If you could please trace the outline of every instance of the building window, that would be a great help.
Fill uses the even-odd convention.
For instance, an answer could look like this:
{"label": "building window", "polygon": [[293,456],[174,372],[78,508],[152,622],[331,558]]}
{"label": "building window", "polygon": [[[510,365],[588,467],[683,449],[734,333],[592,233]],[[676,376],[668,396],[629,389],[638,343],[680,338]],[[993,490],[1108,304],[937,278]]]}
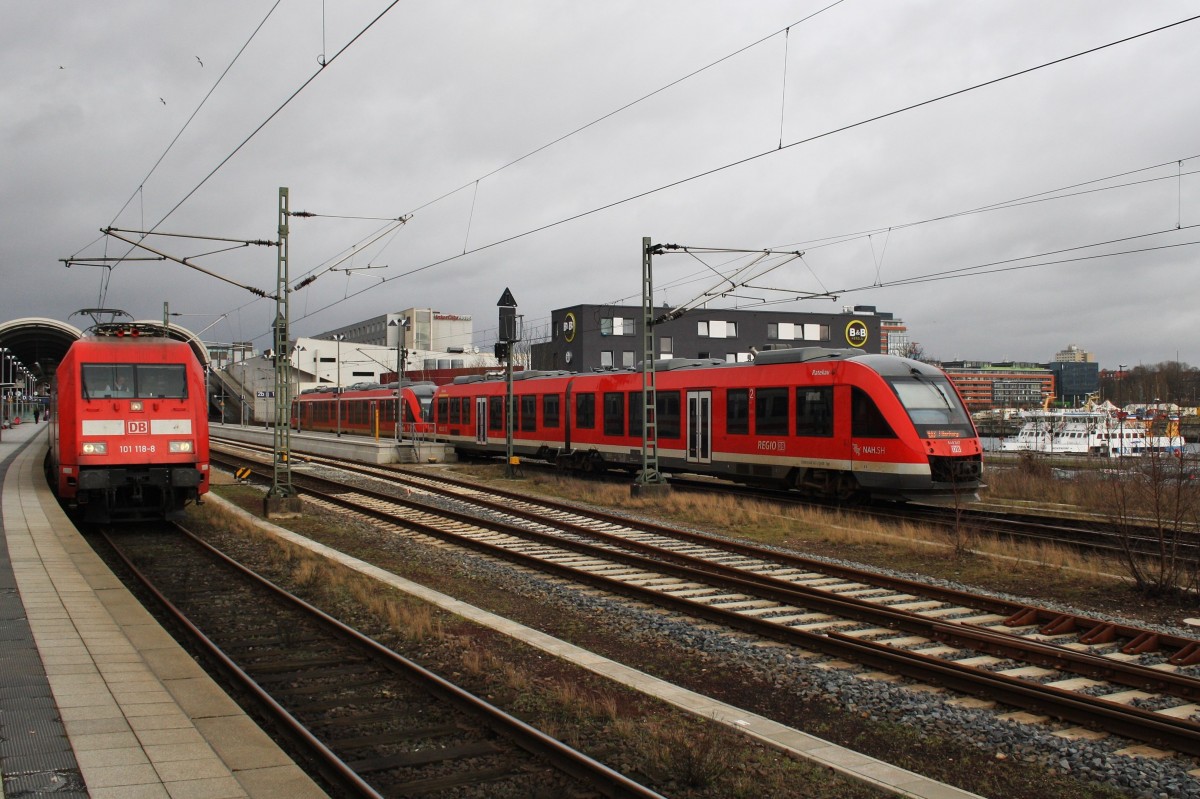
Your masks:
{"label": "building window", "polygon": [[[785,341],[795,340],[796,336],[796,325],[793,323],[778,323],[778,336],[779,340],[787,340]],[[803,328],[801,325],[801,335],[803,335]]]}
{"label": "building window", "polygon": [[727,337],[726,333],[727,323],[719,320],[709,320],[709,337],[714,338],[725,338]]}
{"label": "building window", "polygon": [[627,368],[633,368],[634,364],[634,351],[622,351],[622,367]]}
{"label": "building window", "polygon": [[613,351],[601,351],[600,356],[600,365],[604,368],[612,368],[614,363],[613,358]]}
{"label": "building window", "polygon": [[699,321],[697,324],[697,335],[700,337],[709,337],[709,321]]}
{"label": "building window", "polygon": [[727,338],[737,338],[737,322],[725,322],[725,334]]}
{"label": "building window", "polygon": [[664,336],[660,338],[660,357],[666,358],[670,358],[673,351],[673,338],[668,336]]}
{"label": "building window", "polygon": [[630,336],[635,334],[634,321],[632,318],[600,318],[600,334],[603,336],[618,335],[628,335]]}

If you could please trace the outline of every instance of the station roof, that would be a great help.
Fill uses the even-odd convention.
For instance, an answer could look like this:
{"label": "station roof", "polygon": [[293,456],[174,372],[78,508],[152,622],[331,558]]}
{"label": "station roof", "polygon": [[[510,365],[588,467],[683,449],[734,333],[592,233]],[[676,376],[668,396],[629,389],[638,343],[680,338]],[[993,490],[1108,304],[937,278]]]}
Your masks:
{"label": "station roof", "polygon": [[[0,323],[0,347],[9,351],[40,381],[49,380],[72,343],[84,336],[84,331],[72,324],[48,318],[26,317]],[[189,330],[173,323],[169,325],[170,338],[188,342],[202,366],[209,366],[210,358],[207,348],[199,338]]]}

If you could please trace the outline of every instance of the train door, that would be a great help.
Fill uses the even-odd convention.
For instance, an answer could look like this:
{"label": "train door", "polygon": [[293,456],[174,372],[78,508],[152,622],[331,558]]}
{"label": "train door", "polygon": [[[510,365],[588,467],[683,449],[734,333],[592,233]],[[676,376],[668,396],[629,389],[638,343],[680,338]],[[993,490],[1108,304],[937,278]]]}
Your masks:
{"label": "train door", "polygon": [[487,397],[475,397],[475,427],[476,443],[482,444],[486,444],[488,440],[488,416]]}
{"label": "train door", "polygon": [[687,453],[686,460],[690,463],[711,463],[711,391],[707,390],[687,391]]}

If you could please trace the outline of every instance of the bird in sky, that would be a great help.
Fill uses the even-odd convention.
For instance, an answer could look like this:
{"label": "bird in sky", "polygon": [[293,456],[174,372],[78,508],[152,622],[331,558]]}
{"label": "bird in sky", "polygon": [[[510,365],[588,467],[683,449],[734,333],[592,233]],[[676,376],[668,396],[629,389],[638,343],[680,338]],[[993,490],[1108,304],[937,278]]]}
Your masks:
{"label": "bird in sky", "polygon": [[205,66],[204,65],[203,61],[200,59],[198,55],[195,57],[201,67]]}
{"label": "bird in sky", "polygon": [[166,100],[160,97],[160,102],[164,105],[166,105]]}

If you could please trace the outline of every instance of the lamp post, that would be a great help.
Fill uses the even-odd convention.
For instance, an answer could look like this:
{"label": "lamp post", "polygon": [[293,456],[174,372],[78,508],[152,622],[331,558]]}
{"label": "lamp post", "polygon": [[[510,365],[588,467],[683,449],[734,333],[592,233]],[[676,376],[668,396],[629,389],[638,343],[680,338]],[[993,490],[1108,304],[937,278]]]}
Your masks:
{"label": "lamp post", "polygon": [[7,348],[0,347],[0,425],[8,421],[8,392],[5,365],[11,357]]}
{"label": "lamp post", "polygon": [[403,382],[406,363],[406,334],[409,322],[408,317],[390,321],[387,325],[397,328],[396,346],[397,352],[397,377],[395,417],[395,438],[398,445],[402,440],[403,409],[402,398]]}
{"label": "lamp post", "polygon": [[10,384],[15,383],[14,377],[15,367],[15,357],[8,350],[0,361],[0,365],[7,363],[7,375],[0,368],[0,383],[3,387],[0,391],[0,402],[3,406],[3,421],[8,422],[12,419],[11,408],[12,388]]}
{"label": "lamp post", "polygon": [[341,379],[340,346],[341,342],[345,339],[345,334],[333,334],[332,339],[337,342],[336,355],[336,388],[335,386],[336,398],[335,404],[336,410],[336,433],[337,437],[341,437],[341,396],[342,392]]}

